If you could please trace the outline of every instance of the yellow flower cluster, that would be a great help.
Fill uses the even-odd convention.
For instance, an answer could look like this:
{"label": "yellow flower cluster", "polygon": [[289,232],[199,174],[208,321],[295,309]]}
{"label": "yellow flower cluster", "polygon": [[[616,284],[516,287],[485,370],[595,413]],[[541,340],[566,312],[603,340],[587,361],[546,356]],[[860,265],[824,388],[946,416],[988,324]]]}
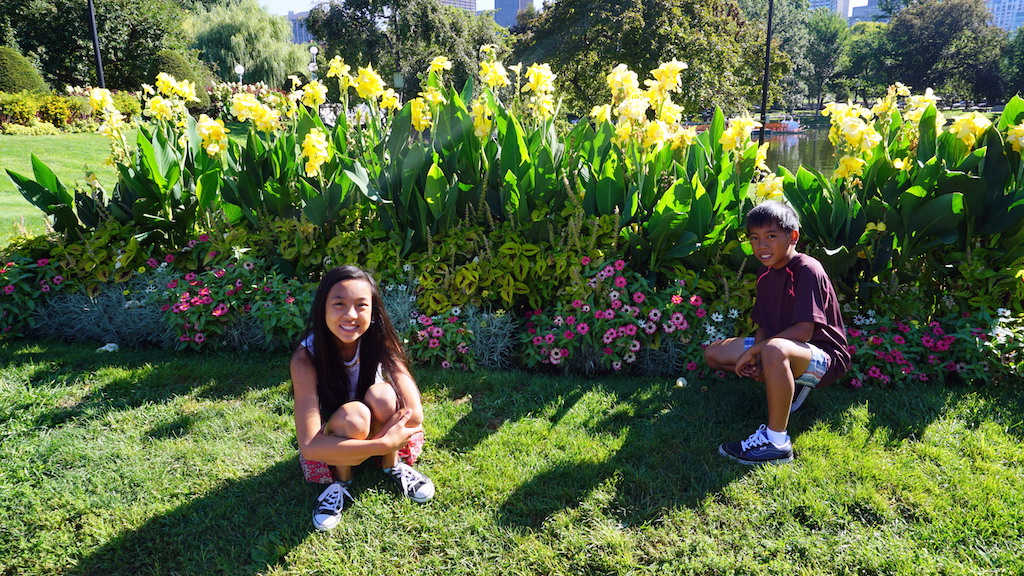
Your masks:
{"label": "yellow flower cluster", "polygon": [[227,131],[222,121],[218,119],[213,119],[205,114],[201,114],[196,124],[198,133],[202,139],[202,146],[209,156],[215,156],[227,147]]}
{"label": "yellow flower cluster", "polygon": [[[938,102],[939,98],[934,94],[932,89],[928,88],[923,95],[912,95],[908,97],[906,104],[906,110],[904,117],[910,124],[916,130],[920,123],[921,118],[929,105],[934,105],[938,109]],[[945,118],[940,111],[936,117],[936,131],[940,130],[945,124]]]}
{"label": "yellow flower cluster", "polygon": [[501,62],[491,61],[484,60],[480,62],[480,76],[486,85],[492,88],[497,88],[506,86],[510,83],[505,69]]}
{"label": "yellow flower cluster", "polygon": [[441,74],[443,71],[452,69],[452,63],[446,56],[438,56],[433,58],[428,68],[428,72],[437,74]]}
{"label": "yellow flower cluster", "polygon": [[775,174],[769,173],[755,184],[755,198],[757,204],[767,200],[783,200],[783,179]]}
{"label": "yellow flower cluster", "polygon": [[383,80],[378,73],[374,71],[372,65],[359,68],[357,77],[354,79],[353,84],[359,97],[365,99],[376,99],[382,96],[385,92],[385,88]]}
{"label": "yellow flower cluster", "polygon": [[128,157],[127,143],[124,137],[123,131],[125,127],[124,116],[114,105],[113,99],[109,90],[101,88],[94,88],[89,91],[89,101],[92,108],[100,113],[102,122],[97,131],[109,140],[112,154],[105,161],[106,165],[126,161]]}
{"label": "yellow flower cluster", "polygon": [[312,80],[302,89],[300,98],[303,104],[311,108],[317,108],[326,101],[327,91],[327,87],[316,79]]}
{"label": "yellow flower cluster", "polygon": [[833,175],[833,178],[844,178],[858,176],[862,174],[866,161],[858,157],[846,155],[841,158],[838,166]]}
{"label": "yellow flower cluster", "polygon": [[319,128],[312,128],[303,139],[302,146],[302,156],[306,158],[305,169],[305,176],[312,177],[319,175],[321,166],[330,159],[330,148],[325,134]]}
{"label": "yellow flower cluster", "polygon": [[541,120],[549,118],[554,114],[554,102],[553,93],[555,89],[554,82],[556,76],[551,70],[548,64],[535,64],[529,66],[525,74],[526,82],[522,89],[523,93],[533,92],[527,104],[528,108]]}
{"label": "yellow flower cluster", "polygon": [[345,63],[339,56],[336,56],[329,61],[327,76],[328,78],[335,77],[339,79],[340,88],[343,93],[352,85],[353,79],[350,73],[351,67]]}
{"label": "yellow flower cluster", "polygon": [[719,140],[725,151],[733,151],[742,152],[749,140],[753,129],[761,127],[761,123],[757,121],[748,115],[744,114],[730,119],[728,128],[723,133]]}
{"label": "yellow flower cluster", "polygon": [[491,130],[493,123],[492,119],[493,113],[491,109],[484,100],[483,96],[472,101],[470,114],[473,122],[475,135],[479,138],[486,138],[490,136]]}
{"label": "yellow flower cluster", "polygon": [[[641,89],[638,75],[623,64],[616,65],[605,78],[611,93],[611,104],[595,106],[590,113],[597,123],[611,122],[615,116],[615,141],[622,146],[634,138],[646,147],[653,147],[666,142],[677,148],[690,145],[696,136],[695,129],[680,126],[683,109],[671,101],[670,93],[681,90],[680,73],[688,67],[677,59],[662,64],[651,72],[653,79],[644,80],[645,89]],[[649,121],[649,112],[653,112],[654,119]]]}
{"label": "yellow flower cluster", "polygon": [[992,124],[990,120],[984,115],[978,112],[973,112],[954,119],[949,131],[955,133],[958,139],[965,143],[969,148],[973,148],[977,140]]}
{"label": "yellow flower cluster", "polygon": [[262,103],[252,94],[243,92],[232,95],[230,111],[241,123],[251,119],[258,130],[268,132],[278,129],[280,125],[280,112],[276,109]]}
{"label": "yellow flower cluster", "polygon": [[196,87],[194,83],[188,80],[178,80],[166,73],[160,72],[157,77],[156,86],[160,93],[166,96],[172,96],[187,102],[198,102],[199,100],[196,94]]}
{"label": "yellow flower cluster", "polygon": [[388,87],[381,96],[380,106],[384,109],[397,110],[401,108],[401,105],[399,95],[392,89]]}
{"label": "yellow flower cluster", "polygon": [[840,146],[849,154],[855,154],[868,151],[881,142],[882,138],[874,127],[874,115],[872,110],[855,104],[847,103],[828,103],[822,112],[823,116],[830,116],[831,126],[829,137],[830,142],[835,146]]}
{"label": "yellow flower cluster", "polygon": [[175,107],[172,101],[156,94],[148,100],[146,107],[143,111],[144,115],[155,118],[158,120],[169,121],[173,119],[175,115]]}
{"label": "yellow flower cluster", "polygon": [[424,131],[432,126],[432,117],[429,105],[421,96],[410,101],[411,118],[412,126],[418,131]]}
{"label": "yellow flower cluster", "polygon": [[1024,147],[1024,124],[1017,124],[1019,125],[1010,126],[1008,130],[1007,140],[1011,145],[1014,151],[1021,152]]}

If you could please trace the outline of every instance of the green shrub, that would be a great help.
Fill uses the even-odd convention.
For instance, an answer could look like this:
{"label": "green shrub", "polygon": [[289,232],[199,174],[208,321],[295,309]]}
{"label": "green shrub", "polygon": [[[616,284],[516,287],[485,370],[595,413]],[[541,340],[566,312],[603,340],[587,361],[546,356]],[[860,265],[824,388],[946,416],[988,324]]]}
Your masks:
{"label": "green shrub", "polygon": [[63,132],[51,123],[34,119],[28,124],[6,124],[0,132],[6,135],[25,135],[29,136],[52,135],[57,135]]}
{"label": "green shrub", "polygon": [[40,102],[35,96],[28,92],[10,93],[6,93],[0,92],[0,123],[27,125],[36,119],[39,109]]}
{"label": "green shrub", "polygon": [[204,111],[210,107],[210,99],[207,87],[210,83],[209,74],[199,69],[200,63],[191,64],[186,57],[176,51],[165,49],[157,53],[150,76],[154,81],[159,73],[164,72],[178,80],[188,80],[196,84],[196,95],[199,101],[189,103],[189,109],[195,111],[199,110]]}
{"label": "green shrub", "polygon": [[140,115],[142,110],[140,100],[137,94],[133,92],[117,92],[112,95],[115,107],[121,113],[129,120],[136,118]]}
{"label": "green shrub", "polygon": [[41,99],[41,104],[39,110],[39,115],[41,120],[59,127],[67,125],[71,118],[71,112],[70,99],[62,96],[55,95],[51,95]]}
{"label": "green shrub", "polygon": [[0,45],[0,91],[9,92],[19,92],[23,91],[38,92],[44,92],[48,91],[47,85],[39,74],[25,57],[12,48]]}

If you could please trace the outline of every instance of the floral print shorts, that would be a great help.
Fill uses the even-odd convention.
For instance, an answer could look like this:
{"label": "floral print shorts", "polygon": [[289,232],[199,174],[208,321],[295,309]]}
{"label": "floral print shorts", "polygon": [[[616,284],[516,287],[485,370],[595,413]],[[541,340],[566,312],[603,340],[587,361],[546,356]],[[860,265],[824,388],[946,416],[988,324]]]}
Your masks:
{"label": "floral print shorts", "polygon": [[[331,484],[334,480],[333,475],[328,464],[324,462],[312,460],[308,460],[300,454],[299,461],[305,481],[323,484]],[[418,432],[412,436],[407,444],[398,451],[398,457],[410,465],[414,465],[422,451],[424,443],[424,436],[422,432]]]}

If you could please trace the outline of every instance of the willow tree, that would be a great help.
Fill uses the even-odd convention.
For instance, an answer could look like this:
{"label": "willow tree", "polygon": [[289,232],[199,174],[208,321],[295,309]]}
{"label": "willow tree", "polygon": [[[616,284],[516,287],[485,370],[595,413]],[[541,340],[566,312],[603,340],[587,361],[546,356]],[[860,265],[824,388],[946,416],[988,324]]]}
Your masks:
{"label": "willow tree", "polygon": [[[719,105],[727,109],[750,108],[759,101],[764,52],[764,39],[761,27],[750,25],[732,0],[560,0],[544,10],[530,35],[516,45],[514,59],[524,63],[547,62],[558,75],[558,82],[570,108],[582,113],[609,98],[605,77],[616,64],[625,64],[643,77],[662,62],[677,59],[690,65],[683,75],[684,91],[673,99],[687,110],[696,111]],[[772,72],[776,80],[786,71],[776,67]]]}
{"label": "willow tree", "polygon": [[208,63],[220,78],[227,81],[238,80],[233,68],[240,63],[245,68],[244,81],[249,82],[263,81],[272,86],[282,86],[288,75],[306,70],[310,56],[305,47],[293,44],[291,25],[285,17],[269,14],[260,4],[258,0],[239,0],[233,4],[216,5],[211,8],[199,7],[189,20],[188,26],[194,38],[193,47],[199,50],[201,59]]}

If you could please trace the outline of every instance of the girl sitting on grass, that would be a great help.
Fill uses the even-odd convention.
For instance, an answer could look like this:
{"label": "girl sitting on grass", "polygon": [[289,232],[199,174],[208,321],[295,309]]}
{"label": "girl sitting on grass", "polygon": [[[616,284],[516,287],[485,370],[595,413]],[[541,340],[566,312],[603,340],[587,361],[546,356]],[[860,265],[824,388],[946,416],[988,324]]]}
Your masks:
{"label": "girl sitting on grass", "polygon": [[417,503],[424,503],[433,497],[435,490],[431,480],[411,467],[421,451],[423,410],[418,389],[409,371],[401,343],[385,309],[375,281],[367,272],[355,266],[341,266],[327,272],[320,284],[312,306],[309,324],[299,345],[291,358],[290,369],[294,392],[294,412],[300,460],[306,480],[329,484],[320,496],[313,514],[313,524],[319,530],[330,530],[338,524],[343,508],[353,501],[350,489],[354,466],[378,455],[385,475],[397,482],[404,494]]}

